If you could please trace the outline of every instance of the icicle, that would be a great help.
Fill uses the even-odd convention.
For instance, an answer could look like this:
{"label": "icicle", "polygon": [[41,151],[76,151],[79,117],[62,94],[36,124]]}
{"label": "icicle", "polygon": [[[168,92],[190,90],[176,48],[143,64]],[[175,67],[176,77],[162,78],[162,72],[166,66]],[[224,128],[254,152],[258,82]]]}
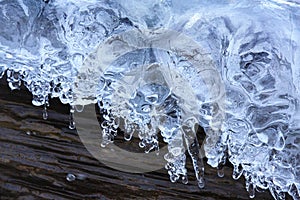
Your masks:
{"label": "icicle", "polygon": [[134,125],[129,123],[128,121],[124,121],[125,124],[124,125],[125,130],[124,131],[124,138],[126,141],[130,141],[133,135],[135,129]]}
{"label": "icicle", "polygon": [[188,182],[187,175],[187,171],[185,166],[186,162],[186,158],[184,144],[182,133],[182,131],[174,131],[176,132],[172,134],[175,137],[169,138],[168,143],[168,153],[164,155],[164,159],[168,162],[166,166],[164,167],[168,170],[168,174],[170,175],[170,180],[171,182],[175,182],[180,178],[181,178],[183,183],[187,184]]}
{"label": "icicle", "polygon": [[45,97],[45,100],[43,112],[43,119],[45,120],[49,119],[48,118],[47,106],[49,106],[48,97],[49,96]]}
{"label": "icicle", "polygon": [[113,142],[114,140],[114,139],[110,132],[108,128],[106,128],[102,130],[102,138],[101,147],[106,147],[108,144]]}
{"label": "icicle", "polygon": [[224,177],[224,165],[219,165],[217,171],[218,177],[222,177],[220,178]]}
{"label": "icicle", "polygon": [[44,106],[43,115],[43,119],[46,120],[48,119],[48,116],[46,104]]}
{"label": "icicle", "polygon": [[292,184],[290,187],[289,191],[288,192],[295,200],[299,200],[300,199],[300,195],[295,184]]}
{"label": "icicle", "polygon": [[234,165],[233,174],[232,175],[233,179],[237,180],[238,179],[240,178],[243,173],[243,170],[241,165],[240,164],[238,165]]}
{"label": "icicle", "polygon": [[159,155],[160,151],[159,152],[160,148],[159,150],[159,144],[157,144],[154,149],[155,152],[157,156]]}
{"label": "icicle", "polygon": [[224,177],[224,167],[226,163],[227,155],[226,153],[225,153],[222,158],[217,168],[217,173],[219,177]]}
{"label": "icicle", "polygon": [[204,188],[205,184],[204,175],[204,164],[202,159],[203,157],[200,150],[199,143],[196,137],[196,132],[194,128],[194,124],[195,125],[193,118],[192,120],[188,120],[185,122],[189,124],[182,126],[182,128],[184,132],[184,136],[187,148],[193,164],[195,173],[198,183],[199,188]]}
{"label": "icicle", "polygon": [[250,183],[248,189],[249,196],[250,198],[254,198],[255,196],[255,185],[252,183]]}
{"label": "icicle", "polygon": [[69,124],[69,129],[75,129],[76,127],[75,128],[74,114],[75,110],[73,104],[70,109]]}
{"label": "icicle", "polygon": [[280,190],[282,189],[277,186],[273,184],[272,185],[271,183],[269,188],[271,193],[274,198],[274,199],[279,200],[284,200],[285,198],[285,193],[282,191]]}

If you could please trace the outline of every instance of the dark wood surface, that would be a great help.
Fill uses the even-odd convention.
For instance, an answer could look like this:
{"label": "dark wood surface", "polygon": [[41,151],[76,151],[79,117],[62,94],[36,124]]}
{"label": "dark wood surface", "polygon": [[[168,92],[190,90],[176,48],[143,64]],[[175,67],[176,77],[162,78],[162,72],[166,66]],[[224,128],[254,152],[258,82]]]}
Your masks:
{"label": "dark wood surface", "polygon": [[[91,156],[81,142],[75,130],[68,129],[69,107],[62,104],[57,100],[51,100],[48,111],[49,117],[46,121],[42,119],[42,107],[36,107],[31,104],[31,94],[24,88],[12,92],[3,77],[0,81],[0,193],[0,199],[124,199],[241,199],[249,199],[248,194],[245,189],[243,177],[236,181],[231,178],[232,171],[231,166],[225,166],[225,174],[224,178],[218,178],[216,170],[207,165],[205,169],[206,187],[200,190],[196,185],[190,160],[188,162],[189,177],[190,181],[187,185],[180,183],[171,183],[165,169],[142,174],[132,174],[109,168]],[[255,199],[273,199],[268,191],[256,195]],[[65,179],[69,172],[80,178],[70,182]]]}

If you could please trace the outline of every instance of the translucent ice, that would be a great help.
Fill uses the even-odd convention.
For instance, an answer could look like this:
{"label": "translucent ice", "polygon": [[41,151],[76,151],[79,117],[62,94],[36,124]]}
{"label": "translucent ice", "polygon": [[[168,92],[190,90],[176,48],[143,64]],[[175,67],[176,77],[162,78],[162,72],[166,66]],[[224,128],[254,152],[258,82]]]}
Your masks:
{"label": "translucent ice", "polygon": [[[233,165],[233,178],[237,179],[244,174],[250,197],[255,197],[255,189],[269,189],[275,199],[284,199],[286,192],[295,199],[300,199],[300,58],[300,3],[294,0],[218,1],[192,0],[187,3],[179,0],[130,1],[88,0],[0,0],[0,79],[5,73],[10,89],[18,89],[23,82],[33,96],[32,103],[37,106],[44,106],[43,118],[47,118],[47,109],[49,98],[57,97],[65,104],[70,104],[70,128],[75,128],[74,115],[75,108],[78,112],[85,103],[97,102],[104,119],[102,123],[102,146],[112,143],[120,127],[124,130],[124,138],[129,141],[136,131],[141,141],[140,145],[147,152],[154,150],[159,152],[158,133],[168,145],[168,152],[164,157],[167,162],[166,168],[173,182],[181,179],[183,183],[187,183],[187,172],[185,166],[186,150],[192,159],[199,187],[204,187],[204,171],[199,143],[196,138],[195,124],[202,126],[206,134],[204,145],[205,154],[210,165],[218,168],[219,176],[222,176],[222,167],[228,159]],[[85,71],[86,61],[104,61],[108,58],[95,55],[99,44],[107,42],[113,47],[109,53],[118,58],[98,71]],[[172,30],[179,34],[162,34],[169,50],[153,47],[161,30]],[[125,32],[131,30],[141,33],[146,29],[151,41],[136,40],[136,35],[120,35]],[[184,35],[201,47],[200,52],[184,40],[171,43],[172,39],[183,38],[179,35]],[[80,97],[74,95],[74,90],[84,93],[86,98],[82,98],[81,105],[74,105]],[[117,55],[125,45],[130,51],[123,55]],[[139,49],[131,48],[128,43],[147,46]],[[206,70],[209,65],[214,65],[213,70]],[[189,51],[195,54],[185,54]]]}

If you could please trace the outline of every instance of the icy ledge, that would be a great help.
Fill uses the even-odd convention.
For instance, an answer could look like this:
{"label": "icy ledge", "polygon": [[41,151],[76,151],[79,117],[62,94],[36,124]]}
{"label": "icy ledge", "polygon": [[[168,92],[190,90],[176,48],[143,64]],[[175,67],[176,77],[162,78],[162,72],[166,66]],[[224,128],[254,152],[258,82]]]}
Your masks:
{"label": "icy ledge", "polygon": [[243,174],[246,179],[246,188],[253,199],[256,190],[269,189],[275,199],[284,199],[286,191],[295,199],[299,199],[300,181],[300,53],[299,49],[300,33],[300,5],[294,1],[222,1],[215,3],[193,0],[189,4],[178,1],[142,1],[138,3],[134,1],[74,1],[1,0],[0,5],[1,30],[0,37],[0,78],[6,72],[8,83],[11,89],[18,89],[23,82],[33,95],[33,105],[44,106],[43,118],[47,118],[48,98],[59,97],[62,103],[71,104],[70,117],[70,128],[75,128],[73,115],[77,104],[98,103],[104,119],[102,123],[102,146],[112,143],[119,127],[125,131],[125,140],[130,140],[135,131],[141,140],[140,146],[145,149],[146,153],[154,150],[159,151],[158,133],[168,145],[168,153],[164,156],[168,163],[166,166],[172,183],[180,179],[187,184],[187,172],[185,167],[186,149],[192,158],[196,176],[200,188],[204,186],[204,171],[200,147],[196,137],[195,123],[201,125],[207,134],[204,144],[205,154],[210,165],[219,169],[218,174],[222,176],[222,167],[228,159],[234,166],[233,178],[237,179]]}

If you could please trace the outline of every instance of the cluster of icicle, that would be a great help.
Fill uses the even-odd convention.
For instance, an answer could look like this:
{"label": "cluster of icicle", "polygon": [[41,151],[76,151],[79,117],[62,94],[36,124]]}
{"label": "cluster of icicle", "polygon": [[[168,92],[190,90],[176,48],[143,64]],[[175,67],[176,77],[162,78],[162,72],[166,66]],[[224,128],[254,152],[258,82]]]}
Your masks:
{"label": "cluster of icicle", "polygon": [[[187,2],[176,0],[135,1],[127,0],[116,1],[110,0],[1,0],[0,5],[0,79],[5,72],[10,89],[18,89],[23,82],[33,96],[32,104],[45,107],[43,117],[47,118],[48,99],[58,97],[62,103],[71,105],[71,117],[70,128],[75,128],[73,117],[73,93],[74,81],[85,59],[108,37],[133,29],[151,29],[168,28],[185,34],[198,43],[211,57],[224,85],[225,92],[216,95],[207,102],[202,94],[205,89],[192,64],[187,59],[170,52],[151,48],[134,51],[120,57],[104,72],[99,82],[93,83],[98,86],[96,97],[104,120],[101,124],[103,130],[102,147],[112,142],[120,127],[120,118],[123,122],[124,138],[129,141],[135,131],[141,140],[140,145],[146,152],[159,150],[158,133],[168,145],[168,153],[164,156],[168,162],[166,166],[172,182],[182,179],[182,183],[187,183],[187,172],[185,164],[187,150],[192,159],[199,187],[204,187],[204,169],[199,143],[196,138],[195,124],[202,126],[206,134],[204,149],[210,165],[219,169],[218,176],[223,176],[222,167],[228,159],[233,165],[233,178],[237,179],[243,174],[246,180],[246,188],[253,199],[256,190],[269,189],[275,199],[284,199],[287,192],[295,199],[299,199],[300,187],[300,52],[300,4],[289,0],[221,1],[191,0]],[[181,79],[177,81],[167,74],[170,69],[177,72]],[[129,81],[131,77],[138,77],[133,79],[131,88],[124,88],[123,79]],[[139,66],[147,66],[141,75],[135,68]],[[189,97],[190,93],[196,94],[195,101]],[[212,129],[211,125],[218,122],[223,122]],[[175,88],[181,88],[182,93],[174,92]]]}

